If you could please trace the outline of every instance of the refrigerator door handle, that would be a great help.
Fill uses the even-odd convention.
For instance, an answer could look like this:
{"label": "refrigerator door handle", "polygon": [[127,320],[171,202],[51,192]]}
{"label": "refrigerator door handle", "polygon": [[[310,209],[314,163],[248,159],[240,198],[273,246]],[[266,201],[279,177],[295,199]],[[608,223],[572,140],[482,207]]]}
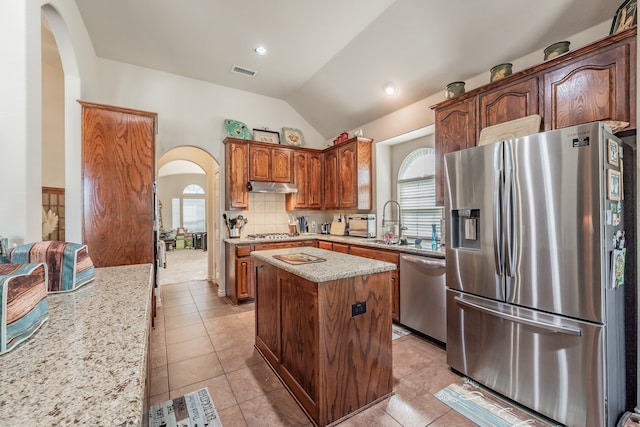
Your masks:
{"label": "refrigerator door handle", "polygon": [[494,204],[493,208],[494,216],[494,224],[493,228],[494,234],[493,238],[494,240],[494,253],[496,274],[500,276],[504,275],[502,245],[501,231],[502,223],[502,213],[500,209],[503,194],[502,177],[502,170],[500,170],[495,172],[494,177],[494,188],[497,189],[493,199]]}
{"label": "refrigerator door handle", "polygon": [[547,330],[556,333],[562,333],[577,336],[581,336],[583,332],[579,329],[563,326],[550,324],[520,317],[505,313],[473,303],[469,301],[465,300],[462,297],[458,296],[453,299],[459,304],[464,305],[483,312],[514,322]]}
{"label": "refrigerator door handle", "polygon": [[513,169],[508,168],[506,172],[505,185],[505,213],[504,217],[505,227],[505,257],[506,275],[509,277],[514,277],[514,263],[513,259],[514,249],[514,206],[513,202],[514,192],[514,182]]}

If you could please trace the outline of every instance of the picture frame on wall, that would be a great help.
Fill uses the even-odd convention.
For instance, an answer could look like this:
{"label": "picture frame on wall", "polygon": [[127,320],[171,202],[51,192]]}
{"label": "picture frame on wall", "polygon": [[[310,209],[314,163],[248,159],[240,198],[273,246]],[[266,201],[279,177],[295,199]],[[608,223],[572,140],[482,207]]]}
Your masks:
{"label": "picture frame on wall", "polygon": [[620,172],[611,169],[607,169],[607,186],[608,194],[607,198],[612,201],[620,201],[620,184],[621,186]]}
{"label": "picture frame on wall", "polygon": [[607,144],[607,153],[608,163],[613,166],[618,166],[619,164],[619,147],[616,141],[612,139],[608,139]]}
{"label": "picture frame on wall", "polygon": [[276,144],[280,144],[280,136],[279,132],[269,131],[267,130],[257,129],[253,128],[253,140],[260,142],[272,143]]}
{"label": "picture frame on wall", "polygon": [[615,34],[633,27],[637,25],[637,0],[625,0],[618,9],[615,14],[613,18],[612,25],[610,30],[610,34]]}

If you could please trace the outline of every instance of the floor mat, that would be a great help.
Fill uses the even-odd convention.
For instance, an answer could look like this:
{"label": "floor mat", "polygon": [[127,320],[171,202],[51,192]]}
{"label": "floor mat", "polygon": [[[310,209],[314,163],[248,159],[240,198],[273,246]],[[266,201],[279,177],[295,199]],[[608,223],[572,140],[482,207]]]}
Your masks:
{"label": "floor mat", "polygon": [[189,393],[174,399],[170,400],[151,406],[149,412],[149,427],[183,426],[199,426],[222,427],[217,411],[207,388],[205,388]]}
{"label": "floor mat", "polygon": [[510,427],[514,426],[543,427],[561,427],[562,425],[518,405],[499,396],[470,379],[465,377],[458,382],[454,383],[435,393],[435,397],[459,413],[482,427]]}
{"label": "floor mat", "polygon": [[392,340],[394,340],[403,336],[410,334],[410,331],[405,328],[401,326],[396,324],[392,324]]}

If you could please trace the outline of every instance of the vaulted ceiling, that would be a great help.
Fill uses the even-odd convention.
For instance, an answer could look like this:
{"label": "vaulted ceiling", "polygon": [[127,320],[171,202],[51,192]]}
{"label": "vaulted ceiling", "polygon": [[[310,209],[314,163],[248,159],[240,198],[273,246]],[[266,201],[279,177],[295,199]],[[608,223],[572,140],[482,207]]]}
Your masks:
{"label": "vaulted ceiling", "polygon": [[[438,92],[449,82],[466,79],[488,71],[493,65],[508,62],[612,18],[622,0],[365,0],[269,0],[188,0],[76,0],[97,55],[103,57],[281,99],[287,102],[328,140],[344,130],[353,129]],[[257,72],[253,78],[230,72],[234,65]],[[400,93],[391,97],[384,94],[383,87],[388,82],[396,84]],[[259,45],[266,47],[269,54],[260,57],[252,50]]]}

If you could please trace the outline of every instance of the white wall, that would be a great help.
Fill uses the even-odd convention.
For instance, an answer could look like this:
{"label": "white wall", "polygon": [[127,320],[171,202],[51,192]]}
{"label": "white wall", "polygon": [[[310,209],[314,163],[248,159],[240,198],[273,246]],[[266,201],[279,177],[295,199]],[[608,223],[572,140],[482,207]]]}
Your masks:
{"label": "white wall", "polygon": [[[158,182],[158,200],[163,204],[162,209],[163,227],[168,230],[173,228],[172,223],[173,216],[172,213],[172,198],[182,198],[184,189],[187,185],[194,184],[201,186],[206,193],[207,187],[207,175],[203,174],[178,174],[159,177]],[[212,215],[207,205],[206,207],[206,216]]]}

